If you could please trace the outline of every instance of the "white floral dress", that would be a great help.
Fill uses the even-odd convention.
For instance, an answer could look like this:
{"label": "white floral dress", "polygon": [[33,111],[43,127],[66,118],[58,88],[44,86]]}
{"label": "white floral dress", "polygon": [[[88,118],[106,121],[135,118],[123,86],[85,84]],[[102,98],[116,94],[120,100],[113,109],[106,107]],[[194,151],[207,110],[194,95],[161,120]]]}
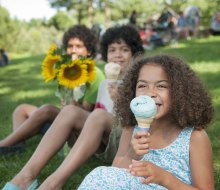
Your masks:
{"label": "white floral dress", "polygon": [[[190,138],[193,128],[184,128],[181,132],[175,141],[168,146],[164,148],[155,150],[151,149],[149,153],[144,156],[142,160],[146,160],[150,161],[158,166],[159,166],[170,172],[182,181],[188,184],[192,185],[192,179],[190,169],[189,154]],[[125,169],[114,167],[108,167],[102,166],[95,169],[87,175],[81,184],[78,188],[78,190],[166,190],[166,188],[156,184],[151,183],[147,185],[140,182],[140,177],[133,176]]]}

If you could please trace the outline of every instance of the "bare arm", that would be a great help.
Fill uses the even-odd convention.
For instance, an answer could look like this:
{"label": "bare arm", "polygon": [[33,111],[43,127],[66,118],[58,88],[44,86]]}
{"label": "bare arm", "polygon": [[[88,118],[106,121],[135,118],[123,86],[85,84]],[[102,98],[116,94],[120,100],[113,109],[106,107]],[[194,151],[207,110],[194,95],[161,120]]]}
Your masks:
{"label": "bare arm", "polygon": [[[207,135],[205,131],[204,130],[198,131],[199,130],[193,132],[191,136],[190,147],[190,163],[192,179],[192,186],[187,185],[182,182],[179,181],[176,177],[172,176],[171,179],[173,179],[167,187],[168,189],[173,190],[177,187],[177,185],[179,190],[210,190],[214,190],[214,183],[213,168],[212,155],[212,151],[211,144]],[[173,183],[172,185],[170,184]]]}
{"label": "bare arm", "polygon": [[116,82],[109,82],[108,85],[108,89],[110,96],[110,97],[114,103],[115,99],[116,100],[118,89],[118,83]]}
{"label": "bare arm", "polygon": [[175,190],[177,186],[179,190],[214,190],[213,164],[212,161],[212,151],[210,142],[206,133],[203,129],[200,131],[193,131],[191,138],[190,147],[190,162],[192,178],[192,186],[184,183],[175,176],[169,172],[147,161],[133,161],[131,165],[129,166],[130,172],[134,175],[138,176],[147,177],[142,180],[142,183],[146,184],[151,183],[155,183],[163,186],[170,190]]}
{"label": "bare arm", "polygon": [[122,133],[120,140],[119,147],[116,155],[113,161],[113,163],[112,165],[117,167],[128,168],[128,167],[131,162],[132,157],[129,157],[130,145],[131,140],[133,131],[134,128],[131,126],[127,126],[129,127],[124,127]]}
{"label": "bare arm", "polygon": [[139,160],[143,157],[143,155],[148,153],[149,149],[149,133],[143,132],[136,132],[133,137],[133,133],[134,127],[130,126],[128,126],[123,129],[123,131],[121,137],[118,151],[115,158],[113,162],[113,166],[119,167],[128,168],[129,164],[131,164],[132,159]]}
{"label": "bare arm", "polygon": [[212,153],[212,149],[210,141],[207,134],[204,130],[200,130],[202,131],[193,131],[191,138],[190,151],[191,175],[192,173],[193,186],[197,187],[202,190],[213,190],[214,188],[213,164]]}

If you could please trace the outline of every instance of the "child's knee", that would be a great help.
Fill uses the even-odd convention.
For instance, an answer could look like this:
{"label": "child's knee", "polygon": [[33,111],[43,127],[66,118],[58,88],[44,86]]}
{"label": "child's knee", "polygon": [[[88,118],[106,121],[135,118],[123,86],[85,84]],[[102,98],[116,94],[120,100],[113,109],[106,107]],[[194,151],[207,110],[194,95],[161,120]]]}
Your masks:
{"label": "child's knee", "polygon": [[28,109],[29,105],[30,104],[21,104],[17,106],[13,112],[13,116],[15,116],[19,114],[20,115],[28,116],[29,108]]}
{"label": "child's knee", "polygon": [[89,118],[90,116],[90,119],[94,121],[95,123],[96,121],[96,125],[97,127],[101,127],[104,128],[102,127],[108,126],[112,124],[112,118],[108,112],[104,110],[100,109],[96,109],[90,114]]}
{"label": "child's knee", "polygon": [[81,108],[75,105],[68,105],[64,107],[61,111],[61,115],[63,115],[67,118],[68,117],[72,118],[74,121],[74,118],[79,118],[77,119],[81,118],[81,116],[85,115],[83,114],[84,110]]}
{"label": "child's knee", "polygon": [[42,117],[56,117],[59,112],[59,109],[54,106],[49,104],[46,104],[42,106],[37,110],[36,110],[34,114],[37,116]]}

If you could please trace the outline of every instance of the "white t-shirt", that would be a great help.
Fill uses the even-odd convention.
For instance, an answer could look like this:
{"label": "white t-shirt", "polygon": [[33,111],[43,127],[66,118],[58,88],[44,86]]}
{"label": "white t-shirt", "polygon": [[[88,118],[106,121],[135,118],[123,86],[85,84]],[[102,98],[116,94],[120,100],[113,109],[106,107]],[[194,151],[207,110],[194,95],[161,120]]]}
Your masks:
{"label": "white t-shirt", "polygon": [[105,110],[109,112],[110,113],[114,112],[113,111],[113,102],[111,98],[110,99],[110,95],[108,89],[108,79],[106,79],[102,81],[99,87],[98,92],[97,98],[96,101],[95,108],[100,108]]}

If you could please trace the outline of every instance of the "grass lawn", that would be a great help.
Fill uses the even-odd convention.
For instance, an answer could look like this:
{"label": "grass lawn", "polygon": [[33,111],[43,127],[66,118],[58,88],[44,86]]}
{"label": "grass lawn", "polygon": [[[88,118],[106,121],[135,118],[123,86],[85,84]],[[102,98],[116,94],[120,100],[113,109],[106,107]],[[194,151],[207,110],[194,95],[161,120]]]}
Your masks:
{"label": "grass lawn", "polygon": [[[0,67],[0,139],[4,137],[11,132],[11,116],[13,111],[16,106],[22,103],[29,103],[39,106],[45,103],[48,103],[59,106],[59,100],[54,95],[56,84],[52,82],[47,84],[44,83],[40,74],[41,65],[44,55],[39,55],[37,56],[22,56],[11,60],[11,64],[5,67]],[[205,39],[194,39],[190,41],[183,41],[174,47],[166,47],[146,52],[146,54],[151,55],[157,53],[167,53],[174,54],[181,57],[189,63],[202,79],[210,91],[212,95],[215,108],[215,118],[213,122],[207,130],[209,136],[212,144],[214,157],[215,179],[215,186],[217,190],[220,186],[220,127],[220,62],[220,53],[219,51],[220,37],[210,37]],[[30,157],[42,137],[38,135],[26,141],[27,147],[26,151],[24,153],[5,157],[0,157],[0,189],[4,186],[5,182],[9,181],[22,167]],[[106,165],[94,157],[93,157],[76,172],[68,181],[63,188],[63,190],[76,189],[78,185],[86,174],[93,168],[99,165]],[[54,171],[64,158],[63,154],[57,154],[54,158],[41,173],[38,178],[41,183],[48,175]],[[68,153],[68,149],[65,145],[64,153]],[[103,68],[103,64],[98,66]]]}

